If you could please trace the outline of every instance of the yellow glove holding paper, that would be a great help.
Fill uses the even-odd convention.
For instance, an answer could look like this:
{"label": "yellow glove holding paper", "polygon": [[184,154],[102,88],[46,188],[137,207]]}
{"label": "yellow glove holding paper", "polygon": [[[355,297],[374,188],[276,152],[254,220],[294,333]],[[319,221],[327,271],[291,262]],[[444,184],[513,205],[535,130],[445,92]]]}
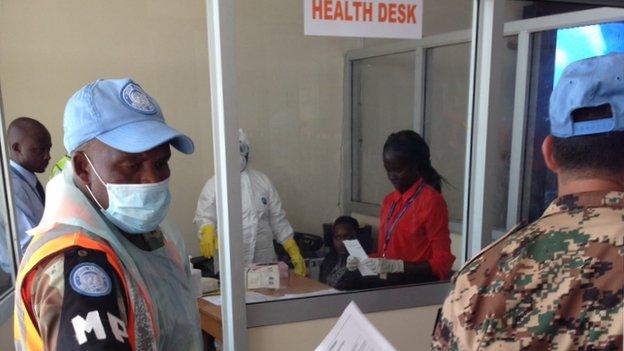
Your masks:
{"label": "yellow glove holding paper", "polygon": [[199,232],[200,242],[200,252],[204,257],[209,259],[213,257],[218,247],[218,238],[217,234],[213,225],[208,224],[201,227]]}
{"label": "yellow glove holding paper", "polygon": [[294,272],[299,275],[304,276],[306,275],[306,269],[304,260],[296,243],[293,237],[290,238],[283,242],[282,245],[290,257],[292,263],[294,267]]}

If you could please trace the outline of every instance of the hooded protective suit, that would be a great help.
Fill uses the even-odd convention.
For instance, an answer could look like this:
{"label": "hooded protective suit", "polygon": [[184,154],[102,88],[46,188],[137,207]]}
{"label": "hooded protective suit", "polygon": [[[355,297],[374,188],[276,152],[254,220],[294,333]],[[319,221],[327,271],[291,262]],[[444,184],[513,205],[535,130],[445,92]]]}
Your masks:
{"label": "hooded protective suit", "polygon": [[[293,236],[293,230],[287,219],[278,194],[275,188],[266,175],[254,169],[247,168],[241,172],[242,209],[244,254],[245,264],[275,262],[276,256],[273,244],[273,239],[280,243],[282,243]],[[198,201],[196,214],[194,221],[200,228],[208,224],[213,225],[218,231],[216,207],[215,180],[213,176],[204,186]]]}
{"label": "hooded protective suit", "polygon": [[[247,162],[250,150],[250,145],[243,131],[239,129],[239,134],[242,204],[243,237],[244,249],[244,261],[246,265],[253,263],[267,263],[276,261],[276,256],[272,240],[279,242],[288,253],[294,266],[295,273],[305,276],[306,272],[304,260],[293,237],[293,230],[287,219],[278,194],[274,186],[266,175],[258,171],[247,167]],[[215,180],[213,176],[205,185],[199,198],[194,221],[199,228],[200,248],[204,257],[211,258],[216,252],[216,233],[218,229],[217,216],[215,200]]]}

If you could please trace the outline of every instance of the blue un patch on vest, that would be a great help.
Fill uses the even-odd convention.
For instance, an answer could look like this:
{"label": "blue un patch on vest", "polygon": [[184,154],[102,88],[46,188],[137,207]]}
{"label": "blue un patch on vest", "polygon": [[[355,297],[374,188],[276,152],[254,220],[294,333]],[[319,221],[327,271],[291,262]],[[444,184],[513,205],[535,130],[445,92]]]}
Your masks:
{"label": "blue un patch on vest", "polygon": [[70,284],[73,290],[82,295],[93,297],[106,296],[111,292],[111,280],[109,276],[101,267],[94,263],[87,262],[76,265],[72,270],[70,274]]}

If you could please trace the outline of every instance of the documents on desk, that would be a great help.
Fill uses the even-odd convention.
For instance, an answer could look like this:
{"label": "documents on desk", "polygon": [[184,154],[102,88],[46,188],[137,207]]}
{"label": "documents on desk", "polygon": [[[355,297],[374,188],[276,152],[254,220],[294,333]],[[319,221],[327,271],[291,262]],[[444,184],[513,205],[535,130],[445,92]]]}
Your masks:
{"label": "documents on desk", "polygon": [[344,240],[343,242],[345,247],[350,255],[358,259],[359,260],[358,269],[362,276],[372,276],[377,275],[369,268],[363,264],[364,259],[368,259],[368,256],[362,247],[358,240]]}
{"label": "documents on desk", "polygon": [[246,285],[247,289],[261,289],[263,288],[276,290],[280,288],[280,274],[279,269],[277,264],[272,265],[254,265],[247,267],[245,271],[246,277]]}
{"label": "documents on desk", "polygon": [[[338,293],[341,292],[332,288],[313,292],[298,294],[287,294],[279,296],[267,295],[252,291],[247,291],[245,298],[247,303],[253,303],[273,301],[289,299],[309,297]],[[207,296],[202,298],[215,305],[220,306],[221,304],[221,295],[215,295],[213,296]]]}
{"label": "documents on desk", "polygon": [[335,325],[327,336],[314,351],[330,351],[347,350],[370,351],[397,351],[374,326],[370,322],[353,301],[347,307]]}

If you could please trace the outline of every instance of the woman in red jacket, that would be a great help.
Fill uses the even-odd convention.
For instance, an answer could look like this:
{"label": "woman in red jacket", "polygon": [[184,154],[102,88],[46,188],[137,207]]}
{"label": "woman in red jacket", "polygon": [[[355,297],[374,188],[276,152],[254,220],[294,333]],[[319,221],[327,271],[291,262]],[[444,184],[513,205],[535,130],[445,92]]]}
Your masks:
{"label": "woman in red jacket", "polygon": [[[455,258],[450,249],[450,235],[448,227],[448,210],[441,192],[442,177],[431,165],[429,147],[421,136],[410,130],[404,130],[390,135],[385,142],[383,150],[383,163],[389,179],[396,190],[384,197],[381,209],[378,241],[376,255],[361,262],[390,284],[403,284],[448,279],[451,268]],[[348,264],[350,268],[358,267],[357,259],[350,257]]]}

